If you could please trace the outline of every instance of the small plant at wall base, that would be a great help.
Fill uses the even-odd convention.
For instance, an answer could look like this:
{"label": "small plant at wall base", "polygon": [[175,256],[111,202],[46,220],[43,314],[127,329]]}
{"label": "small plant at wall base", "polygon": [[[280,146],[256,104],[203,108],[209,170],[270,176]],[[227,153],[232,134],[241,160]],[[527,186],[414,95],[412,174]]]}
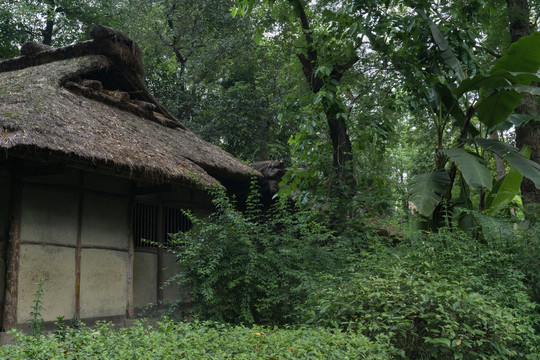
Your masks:
{"label": "small plant at wall base", "polygon": [[37,287],[35,292],[33,296],[33,304],[31,309],[29,321],[31,325],[30,328],[31,334],[36,335],[41,333],[43,329],[44,325],[44,321],[42,315],[42,311],[45,310],[42,305],[43,304],[44,290],[44,286],[45,282],[43,278],[40,278],[38,282],[36,283]]}

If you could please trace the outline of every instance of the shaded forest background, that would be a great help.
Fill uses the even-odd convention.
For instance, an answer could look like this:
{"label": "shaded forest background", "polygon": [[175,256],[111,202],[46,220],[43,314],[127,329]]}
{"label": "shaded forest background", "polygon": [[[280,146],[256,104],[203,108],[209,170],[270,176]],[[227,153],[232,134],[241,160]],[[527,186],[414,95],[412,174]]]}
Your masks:
{"label": "shaded forest background", "polygon": [[[219,322],[212,325],[193,323],[184,329],[203,339],[216,328],[224,334],[245,334],[245,328],[232,328],[230,324],[299,326],[308,343],[323,346],[319,358],[339,348],[343,358],[478,359],[537,359],[540,355],[540,127],[538,106],[540,58],[540,2],[529,0],[379,1],[229,0],[0,0],[0,60],[18,56],[20,44],[33,40],[57,47],[86,39],[94,24],[113,26],[134,39],[142,50],[148,88],[170,112],[201,137],[219,146],[244,161],[281,160],[287,168],[278,198],[285,200],[264,211],[257,195],[251,194],[242,214],[221,191],[213,189],[216,212],[208,220],[191,217],[195,230],[172,236],[170,245],[185,269],[177,280],[189,286],[195,317]],[[126,352],[140,339],[165,343],[182,332],[169,324],[150,336],[140,327],[110,337],[126,343]],[[76,352],[92,333],[80,331],[43,345],[58,350],[57,341]],[[288,329],[275,328],[274,341],[288,354],[297,351],[279,340]],[[30,338],[22,338],[22,346],[0,351],[27,351],[37,343]],[[237,347],[268,351],[251,338]],[[101,353],[104,342],[92,340],[96,353]]]}
{"label": "shaded forest background", "polygon": [[[347,205],[341,218],[360,212],[381,216],[410,214],[411,181],[416,175],[443,169],[450,173],[453,186],[452,169],[455,165],[442,150],[461,146],[463,116],[482,95],[483,88],[454,101],[457,106],[448,105],[445,90],[458,87],[463,80],[489,73],[495,61],[508,52],[511,43],[535,30],[539,5],[533,1],[494,0],[425,2],[421,1],[366,1],[361,4],[353,1],[252,1],[218,0],[198,1],[182,0],[3,1],[0,10],[0,60],[18,55],[18,48],[24,41],[37,41],[56,47],[87,39],[89,29],[95,24],[109,25],[123,31],[135,40],[142,49],[148,87],[175,116],[203,138],[223,148],[244,161],[282,160],[290,170],[285,177],[288,195],[293,194],[304,202],[316,200],[333,208],[335,212]],[[520,148],[525,144],[532,146],[531,160],[540,161],[540,135],[535,97],[527,95],[524,105],[516,111],[530,117],[513,118],[497,127],[485,125],[474,115],[471,121],[476,136],[497,139]],[[496,169],[499,180],[510,167],[484,150],[473,149],[489,163],[494,178]],[[467,180],[475,206],[464,206],[468,210],[483,210],[485,181],[479,187]],[[423,198],[413,203],[419,211],[436,222],[439,210],[423,206],[427,200]],[[531,186],[525,189],[526,202],[540,202],[538,190]],[[540,184],[540,170],[529,175]],[[449,62],[448,53],[459,65],[459,70]],[[455,116],[456,107],[463,107],[463,115]],[[448,189],[457,199],[458,186]],[[441,194],[448,204],[452,196]]]}

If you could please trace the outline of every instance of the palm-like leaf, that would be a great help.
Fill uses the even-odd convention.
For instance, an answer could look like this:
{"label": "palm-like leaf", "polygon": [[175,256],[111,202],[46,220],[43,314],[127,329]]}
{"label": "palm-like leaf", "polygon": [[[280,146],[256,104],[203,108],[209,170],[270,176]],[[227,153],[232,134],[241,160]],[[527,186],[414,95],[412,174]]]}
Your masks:
{"label": "palm-like leaf", "polygon": [[461,148],[456,148],[452,149],[448,149],[440,151],[452,159],[456,164],[461,172],[466,183],[473,189],[477,189],[481,187],[485,187],[491,190],[492,184],[492,175],[485,165],[487,162],[479,156],[472,154]]}
{"label": "palm-like leaf", "polygon": [[[521,72],[536,73],[540,68],[540,33],[535,33],[531,35],[523,37],[511,45],[509,53],[498,60],[491,70],[491,74],[496,74],[500,72]],[[523,94],[513,89],[496,89],[492,92],[487,94],[481,102],[477,109],[477,114],[480,121],[491,128],[504,121],[513,112],[515,108],[521,101]],[[525,85],[529,85],[532,81],[530,76],[523,76],[514,78],[515,83]]]}
{"label": "palm-like leaf", "polygon": [[486,150],[494,153],[506,160],[524,176],[533,181],[536,187],[540,189],[540,165],[528,159],[519,153],[518,149],[510,145],[494,140],[477,138],[472,140],[473,141]]}
{"label": "palm-like leaf", "polygon": [[448,173],[443,170],[439,170],[428,173],[418,175],[413,178],[410,183],[410,193],[411,195],[410,200],[416,207],[421,214],[425,216],[430,216],[436,207],[441,202],[442,195],[446,193],[450,184],[450,179]]}

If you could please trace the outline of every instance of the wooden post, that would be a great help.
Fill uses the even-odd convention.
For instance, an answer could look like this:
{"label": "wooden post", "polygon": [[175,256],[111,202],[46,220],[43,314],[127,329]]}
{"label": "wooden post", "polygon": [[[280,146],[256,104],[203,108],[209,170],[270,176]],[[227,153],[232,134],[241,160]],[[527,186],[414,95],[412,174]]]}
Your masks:
{"label": "wooden post", "polygon": [[135,200],[135,192],[136,184],[133,182],[131,182],[129,191],[128,214],[127,224],[128,228],[128,260],[127,283],[127,293],[126,316],[129,319],[133,319],[135,315],[134,308],[134,280],[133,276],[134,268],[134,260],[135,252],[134,248],[133,227],[133,223]]}
{"label": "wooden post", "polygon": [[[164,298],[163,290],[164,278],[163,269],[164,263],[163,259],[164,255],[164,250],[162,247],[158,247],[157,260],[157,300],[161,302]],[[163,217],[163,207],[161,204],[158,206],[157,227],[157,242],[161,244],[163,243],[164,236]]]}
{"label": "wooden post", "polygon": [[4,297],[4,304],[2,320],[2,331],[6,331],[16,326],[17,322],[18,286],[18,281],[20,254],[20,238],[21,216],[21,209],[22,187],[20,173],[20,167],[18,163],[15,163],[11,172],[10,194],[9,217],[10,225],[9,232],[7,258],[6,281],[6,287]]}
{"label": "wooden post", "polygon": [[81,308],[80,300],[81,274],[81,268],[82,246],[82,226],[83,218],[84,196],[84,192],[83,188],[84,184],[84,174],[81,170],[79,180],[78,207],[78,212],[77,233],[75,255],[75,280],[76,278],[75,287],[75,312],[74,317],[80,320]]}

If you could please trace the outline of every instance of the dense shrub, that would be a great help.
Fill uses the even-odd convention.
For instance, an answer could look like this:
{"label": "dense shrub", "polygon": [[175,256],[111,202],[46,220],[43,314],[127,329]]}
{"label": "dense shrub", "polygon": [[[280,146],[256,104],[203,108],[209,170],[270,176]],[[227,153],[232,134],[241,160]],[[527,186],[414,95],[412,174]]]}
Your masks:
{"label": "dense shrub", "polygon": [[171,245],[184,269],[178,280],[191,289],[194,315],[202,319],[237,323],[280,324],[294,320],[296,307],[305,300],[310,283],[322,272],[333,273],[342,267],[337,265],[343,261],[342,251],[331,232],[319,223],[312,212],[299,209],[292,211],[289,204],[278,203],[263,214],[255,192],[249,197],[245,213],[237,210],[232,202],[217,189],[214,193],[214,201],[217,211],[207,219],[191,217],[194,227],[189,233],[173,235]]}
{"label": "dense shrub", "polygon": [[132,327],[115,331],[109,324],[101,324],[93,328],[83,327],[77,330],[68,329],[60,334],[25,336],[20,333],[16,333],[16,344],[0,347],[0,359],[41,360],[76,359],[80,360],[163,359],[294,359],[391,359],[392,349],[386,341],[373,342],[357,332],[342,332],[319,328],[280,329],[260,327],[229,326],[215,323],[183,323],[163,322],[155,328],[145,327],[139,323]]}
{"label": "dense shrub", "polygon": [[309,323],[358,330],[372,338],[382,334],[390,334],[395,347],[402,350],[404,356],[413,359],[448,359],[461,358],[468,359],[487,358],[491,359],[538,358],[540,354],[540,337],[534,328],[538,326],[539,314],[537,304],[531,301],[523,269],[523,251],[531,244],[521,243],[517,237],[492,239],[488,244],[480,243],[468,237],[454,234],[444,233],[426,236],[422,235],[410,236],[408,241],[394,248],[377,246],[358,261],[353,277],[338,285],[334,279],[312,292],[310,300],[304,307],[305,320]]}

